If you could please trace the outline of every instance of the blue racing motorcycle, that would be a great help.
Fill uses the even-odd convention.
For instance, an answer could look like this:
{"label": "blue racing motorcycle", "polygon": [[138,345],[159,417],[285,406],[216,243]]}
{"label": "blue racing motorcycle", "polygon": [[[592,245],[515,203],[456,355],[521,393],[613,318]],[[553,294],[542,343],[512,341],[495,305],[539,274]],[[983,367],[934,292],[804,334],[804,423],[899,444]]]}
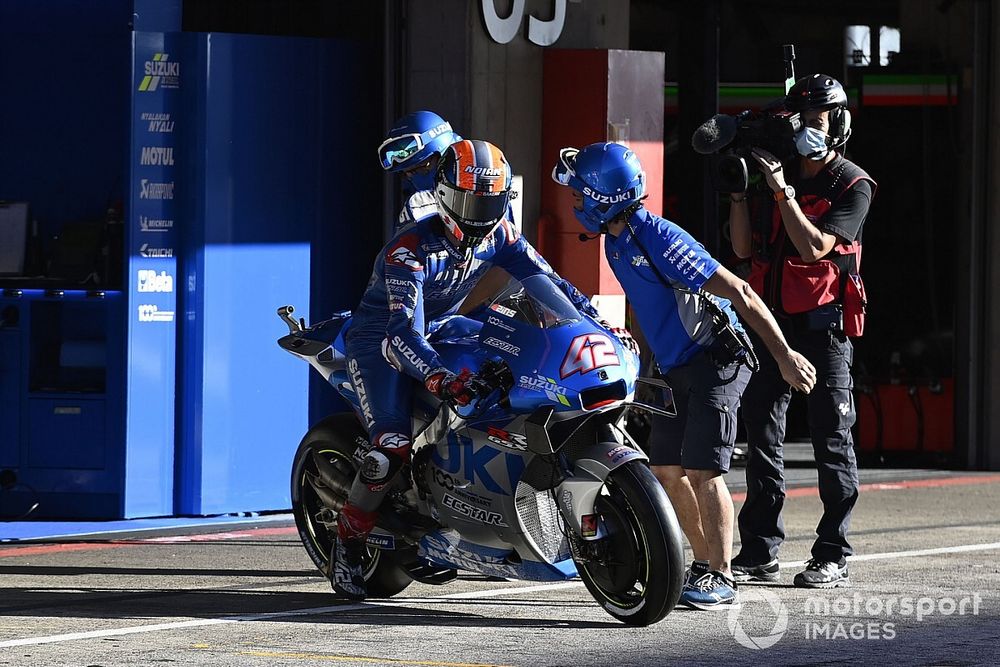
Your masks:
{"label": "blue racing motorcycle", "polygon": [[[631,625],[648,625],[666,617],[679,599],[684,569],[681,532],[665,491],[646,465],[647,459],[623,426],[629,410],[662,411],[634,401],[639,372],[639,358],[593,320],[581,314],[545,275],[536,275],[510,287],[473,317],[455,316],[436,322],[427,337],[451,369],[478,369],[484,385],[480,396],[466,407],[454,407],[419,388],[413,404],[413,457],[380,507],[376,528],[368,539],[365,575],[369,596],[386,597],[400,593],[412,580],[439,585],[455,579],[459,570],[506,578],[556,582],[579,576],[599,604],[614,617]],[[308,362],[334,386],[355,412],[327,416],[305,434],[295,456],[291,479],[291,500],[299,535],[312,560],[327,577],[338,515],[370,442],[358,417],[359,403],[349,378],[343,338],[351,319],[347,312],[309,327],[292,317],[292,305],[277,311],[290,329],[278,345]]]}

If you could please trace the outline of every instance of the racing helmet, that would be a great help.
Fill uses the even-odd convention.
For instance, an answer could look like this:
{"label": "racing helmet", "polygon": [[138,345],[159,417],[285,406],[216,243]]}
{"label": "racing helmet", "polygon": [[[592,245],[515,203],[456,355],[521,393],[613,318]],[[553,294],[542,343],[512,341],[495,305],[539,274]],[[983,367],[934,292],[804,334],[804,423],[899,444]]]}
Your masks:
{"label": "racing helmet", "polygon": [[439,215],[445,227],[460,243],[463,248],[474,246],[491,234],[506,213],[512,196],[512,170],[501,150],[489,142],[478,140],[461,140],[446,149],[439,163],[435,181],[434,193]]}
{"label": "racing helmet", "polygon": [[[422,110],[408,114],[397,120],[389,131],[385,140],[379,147],[378,152],[381,167],[388,172],[406,171],[416,168],[434,156],[440,156],[449,145],[461,139],[452,129],[450,124],[434,112]],[[419,189],[430,189],[433,185],[433,172],[430,172],[422,188],[416,183],[413,184]]]}
{"label": "racing helmet", "polygon": [[829,110],[829,147],[839,147],[846,143],[851,134],[851,114],[847,108],[848,100],[845,90],[840,82],[828,75],[817,73],[800,79],[790,88],[785,98],[785,106],[789,111],[800,112],[811,110]]}
{"label": "racing helmet", "polygon": [[566,147],[560,151],[559,161],[553,170],[552,177],[558,183],[568,186],[583,196],[583,211],[574,209],[574,214],[580,223],[591,233],[601,233],[606,229],[606,225],[627,210],[638,205],[646,195],[646,177],[638,158],[633,151],[621,144],[610,142],[599,142],[587,146],[581,150]]}

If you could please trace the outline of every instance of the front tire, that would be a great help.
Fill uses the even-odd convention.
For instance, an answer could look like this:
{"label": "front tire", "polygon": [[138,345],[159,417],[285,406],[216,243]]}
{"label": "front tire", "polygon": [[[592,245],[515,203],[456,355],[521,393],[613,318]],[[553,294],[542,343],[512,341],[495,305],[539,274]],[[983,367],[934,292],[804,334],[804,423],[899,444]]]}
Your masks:
{"label": "front tire", "polygon": [[[299,536],[304,548],[319,571],[327,578],[330,574],[330,556],[336,532],[338,512],[353,481],[357,468],[355,453],[359,447],[367,447],[367,437],[354,415],[345,413],[328,416],[312,427],[303,438],[295,455],[291,478],[291,492],[292,510]],[[406,551],[382,550],[368,546],[364,562],[364,573],[369,597],[390,597],[404,590],[413,581],[400,564],[414,558]],[[317,482],[319,475],[316,457],[328,464],[326,471],[334,476],[337,489]],[[338,502],[334,510],[327,501],[332,495]]]}
{"label": "front tire", "polygon": [[588,543],[589,552],[586,558],[577,559],[578,573],[593,597],[610,615],[629,625],[644,626],[656,623],[672,611],[681,594],[684,568],[682,535],[676,516],[663,488],[645,463],[633,461],[612,471],[595,503],[595,511],[599,516],[606,534],[600,541]]}

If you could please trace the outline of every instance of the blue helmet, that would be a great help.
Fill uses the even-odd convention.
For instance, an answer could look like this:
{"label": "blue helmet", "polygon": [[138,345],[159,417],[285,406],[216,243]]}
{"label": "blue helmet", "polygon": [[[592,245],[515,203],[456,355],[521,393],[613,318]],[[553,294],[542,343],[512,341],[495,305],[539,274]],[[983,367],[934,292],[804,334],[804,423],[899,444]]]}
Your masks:
{"label": "blue helmet", "polygon": [[568,186],[583,195],[583,211],[574,209],[574,214],[580,223],[591,233],[603,232],[607,224],[628,209],[640,202],[646,195],[645,174],[635,153],[625,146],[610,142],[598,142],[581,149],[565,148],[560,151],[559,162],[553,170],[552,177],[556,182]]}
{"label": "blue helmet", "polygon": [[[428,111],[415,111],[397,120],[387,134],[387,139],[379,146],[378,153],[382,168],[387,172],[409,171],[422,165],[433,157],[440,157],[448,146],[461,139],[452,129],[449,123],[435,113]],[[433,188],[434,170],[429,164],[424,173],[407,175],[417,190],[429,190]]]}

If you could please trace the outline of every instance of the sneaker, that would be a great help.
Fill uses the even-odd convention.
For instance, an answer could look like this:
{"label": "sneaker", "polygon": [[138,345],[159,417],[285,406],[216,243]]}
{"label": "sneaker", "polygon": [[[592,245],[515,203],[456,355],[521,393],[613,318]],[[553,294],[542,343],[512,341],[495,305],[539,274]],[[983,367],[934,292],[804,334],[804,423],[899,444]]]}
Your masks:
{"label": "sneaker", "polygon": [[736,582],[776,582],[780,580],[780,568],[778,559],[774,559],[766,563],[755,565],[746,565],[740,564],[734,561],[731,565],[731,569]]}
{"label": "sneaker", "polygon": [[709,567],[705,563],[694,560],[686,570],[684,576],[684,583],[682,588],[682,592],[695,589],[695,582],[705,574],[709,572]]}
{"label": "sneaker", "polygon": [[330,563],[330,578],[333,589],[339,596],[352,600],[364,600],[366,596],[366,585],[363,573],[363,557],[366,547],[364,539],[344,539],[338,536],[335,541],[332,549]]}
{"label": "sneaker", "polygon": [[680,602],[690,607],[703,610],[722,609],[731,609],[739,604],[736,582],[717,571],[709,571],[695,581],[693,589],[684,591],[680,598]]}
{"label": "sneaker", "polygon": [[848,568],[846,562],[842,565],[836,562],[822,561],[815,559],[810,559],[806,565],[806,569],[796,575],[793,582],[795,587],[810,588],[832,588],[850,586]]}

